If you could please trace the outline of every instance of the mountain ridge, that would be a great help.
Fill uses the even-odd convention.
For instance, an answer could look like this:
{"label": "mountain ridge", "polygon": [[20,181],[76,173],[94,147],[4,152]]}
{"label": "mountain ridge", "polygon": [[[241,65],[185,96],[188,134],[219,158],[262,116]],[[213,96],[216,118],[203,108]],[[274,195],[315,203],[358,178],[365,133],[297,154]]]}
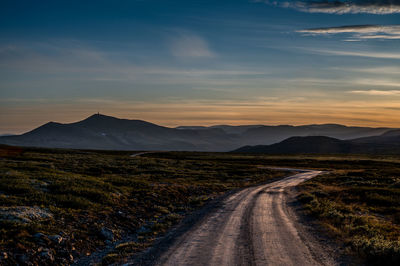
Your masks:
{"label": "mountain ridge", "polygon": [[395,132],[389,131],[378,136],[368,137],[350,140],[341,140],[334,138],[322,136],[292,137],[275,144],[267,145],[244,146],[238,149],[232,151],[232,152],[243,153],[253,153],[276,154],[400,154],[400,130],[392,130]]}
{"label": "mountain ridge", "polygon": [[229,125],[199,126],[166,127],[142,120],[123,119],[101,114],[94,114],[80,121],[68,123],[49,122],[32,130],[20,135],[6,136],[0,137],[0,143],[10,145],[58,148],[93,149],[120,150],[159,150],[204,151],[230,151],[246,145],[269,145],[296,136],[324,136],[336,138],[343,140],[350,139],[360,139],[372,137],[383,134],[394,129],[390,128],[351,127],[337,124],[305,125],[300,126],[284,125],[277,126],[257,125],[245,125],[233,126]]}

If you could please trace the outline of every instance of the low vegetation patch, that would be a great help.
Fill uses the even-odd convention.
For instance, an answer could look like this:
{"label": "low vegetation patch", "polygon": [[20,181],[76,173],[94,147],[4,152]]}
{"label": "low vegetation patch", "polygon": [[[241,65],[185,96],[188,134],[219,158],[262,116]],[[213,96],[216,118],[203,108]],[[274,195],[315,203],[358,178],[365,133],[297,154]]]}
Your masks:
{"label": "low vegetation patch", "polygon": [[358,254],[367,264],[384,265],[400,265],[400,164],[394,163],[373,161],[367,165],[363,164],[355,165],[349,169],[340,169],[341,164],[334,166],[336,169],[302,184],[299,199],[304,205],[307,211],[325,226],[335,236],[343,240],[351,252]]}
{"label": "low vegetation patch", "polygon": [[102,259],[103,265],[122,261],[133,254],[146,248],[157,238],[188,214],[222,193],[234,189],[248,186],[284,176],[284,172],[265,169],[257,167],[264,162],[230,154],[186,153],[154,153],[131,157],[132,152],[55,150],[49,149],[17,148],[0,146],[0,265],[25,264],[29,262],[35,265],[63,265],[72,263],[76,259],[88,256],[94,252],[118,241],[118,245]]}

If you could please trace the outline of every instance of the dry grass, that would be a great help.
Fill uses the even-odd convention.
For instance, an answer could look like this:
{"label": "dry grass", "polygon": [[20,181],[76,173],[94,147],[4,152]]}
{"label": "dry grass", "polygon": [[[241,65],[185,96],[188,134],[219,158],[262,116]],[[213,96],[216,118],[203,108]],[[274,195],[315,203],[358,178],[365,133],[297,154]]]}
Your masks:
{"label": "dry grass", "polygon": [[[0,208],[9,207],[23,207],[45,211],[51,215],[42,219],[33,219],[27,222],[9,218],[4,212],[0,212],[0,250],[5,253],[0,254],[0,264],[14,265],[25,258],[35,264],[69,264],[72,259],[90,254],[97,249],[127,236],[131,236],[129,248],[120,247],[115,250],[119,256],[108,255],[104,262],[110,262],[146,248],[157,237],[162,234],[192,211],[199,208],[211,199],[229,190],[244,187],[284,175],[284,173],[265,169],[259,169],[251,160],[239,161],[226,154],[217,159],[212,154],[188,153],[148,154],[132,158],[130,152],[56,150],[44,149],[26,149],[1,146],[0,151]],[[50,256],[43,256],[43,250],[47,250],[56,258],[52,261]],[[108,239],[102,230],[112,232],[112,238]],[[63,238],[60,242],[52,240],[56,236]]]}

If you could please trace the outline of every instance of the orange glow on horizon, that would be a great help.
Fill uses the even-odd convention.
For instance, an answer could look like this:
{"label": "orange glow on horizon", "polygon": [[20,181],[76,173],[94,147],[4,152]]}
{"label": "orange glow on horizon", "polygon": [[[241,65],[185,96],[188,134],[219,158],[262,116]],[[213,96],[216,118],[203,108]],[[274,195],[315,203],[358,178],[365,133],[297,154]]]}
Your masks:
{"label": "orange glow on horizon", "polygon": [[94,102],[88,102],[84,104],[80,102],[52,106],[30,105],[16,107],[7,109],[7,113],[0,115],[0,133],[22,133],[33,129],[47,122],[52,121],[63,123],[69,123],[82,120],[98,111],[102,114],[127,119],[138,119],[169,127],[184,126],[206,126],[226,124],[231,125],[252,125],[256,124],[271,125],[282,125],[329,124],[333,123],[351,126],[386,127],[400,127],[400,109],[397,102],[376,103],[355,101],[341,103],[326,101],[321,101],[313,103],[307,102],[283,101],[252,101],[247,102],[241,101],[228,101],[214,102],[208,101],[166,102],[153,103],[127,102],[115,102],[111,101],[102,103]]}

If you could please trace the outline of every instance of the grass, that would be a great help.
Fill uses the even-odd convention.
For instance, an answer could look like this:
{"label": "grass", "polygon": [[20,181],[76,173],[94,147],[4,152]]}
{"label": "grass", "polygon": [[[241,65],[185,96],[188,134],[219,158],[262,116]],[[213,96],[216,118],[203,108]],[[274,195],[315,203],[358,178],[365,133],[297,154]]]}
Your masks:
{"label": "grass", "polygon": [[[130,157],[133,152],[83,151],[49,149],[17,148],[0,146],[0,251],[0,264],[13,265],[25,260],[39,264],[69,264],[74,259],[89,255],[97,249],[113,242],[122,240],[128,236],[132,237],[126,244],[122,244],[104,258],[104,264],[109,264],[146,248],[157,238],[178,222],[186,215],[202,206],[211,199],[229,190],[249,186],[282,176],[286,173],[265,169],[259,169],[257,163],[227,154],[183,153],[159,153]],[[16,219],[7,214],[7,207],[35,207],[51,215],[45,218],[33,218],[28,222]],[[48,252],[53,256],[45,256]]]}
{"label": "grass", "polygon": [[[266,169],[258,166],[270,166],[326,170],[330,172],[303,183],[299,188],[299,198],[308,214],[327,229],[333,237],[343,241],[350,252],[358,255],[370,264],[400,264],[400,158],[384,156],[342,155],[338,156],[310,155],[271,156],[247,154],[171,152],[146,154],[130,158],[131,152],[20,148],[0,146],[0,264],[13,265],[25,260],[42,265],[67,265],[74,259],[90,255],[97,249],[118,241],[118,245],[104,257],[102,263],[106,265],[118,262],[150,246],[155,240],[183,218],[217,196],[230,190],[248,186],[284,176],[285,172]],[[37,207],[51,216],[29,218],[29,222],[7,216],[7,207]],[[59,236],[63,239],[59,242],[55,236]]]}
{"label": "grass", "polygon": [[352,169],[341,169],[340,164],[327,174],[319,176],[300,185],[301,192],[299,199],[304,205],[307,211],[331,232],[333,236],[344,241],[350,252],[360,256],[367,264],[378,265],[393,265],[400,264],[400,164],[383,162],[375,163],[368,165],[353,166]]}

